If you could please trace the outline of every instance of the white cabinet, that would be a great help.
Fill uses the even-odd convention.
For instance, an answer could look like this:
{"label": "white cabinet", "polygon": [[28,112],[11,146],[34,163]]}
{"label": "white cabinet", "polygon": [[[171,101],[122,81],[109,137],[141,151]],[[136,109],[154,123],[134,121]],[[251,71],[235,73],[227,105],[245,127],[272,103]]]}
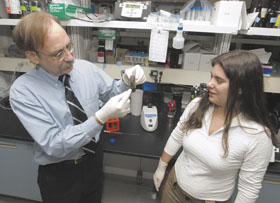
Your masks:
{"label": "white cabinet", "polygon": [[[279,194],[280,188],[280,178],[279,174],[273,174],[268,172],[265,176],[263,181],[261,190],[260,191],[258,199],[257,198],[256,203],[275,203],[279,202],[279,198],[280,198]],[[233,200],[236,198],[237,192],[237,183],[235,186],[234,194],[233,192],[232,198]]]}
{"label": "white cabinet", "polygon": [[33,152],[33,144],[30,142],[20,141],[9,139],[0,138],[0,185],[0,194],[18,197],[32,200],[41,201],[41,198],[39,188],[37,184],[37,175],[38,165],[32,162]]}
{"label": "white cabinet", "polygon": [[265,178],[263,182],[262,188],[260,192],[259,197],[256,202],[257,203],[263,203],[265,202],[270,203],[274,203],[279,202],[279,198],[280,198],[279,194],[280,188],[280,184],[279,175],[274,175],[274,177],[270,178],[270,180]]}

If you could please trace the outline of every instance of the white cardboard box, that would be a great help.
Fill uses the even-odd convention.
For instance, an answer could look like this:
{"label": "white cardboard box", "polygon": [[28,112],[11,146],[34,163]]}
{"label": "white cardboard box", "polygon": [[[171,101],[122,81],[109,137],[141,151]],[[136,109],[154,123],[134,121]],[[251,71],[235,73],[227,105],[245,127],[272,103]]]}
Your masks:
{"label": "white cardboard box", "polygon": [[183,69],[190,70],[198,70],[200,58],[200,55],[202,54],[198,53],[184,53],[183,64]]}
{"label": "white cardboard box", "polygon": [[201,54],[200,58],[199,69],[197,70],[201,71],[210,72],[212,69],[211,60],[217,56],[218,55],[210,54]]}
{"label": "white cardboard box", "polygon": [[246,17],[246,6],[244,2],[242,1],[219,1],[214,4],[214,6],[213,13],[211,19],[211,24],[218,26],[233,27],[240,29],[242,24],[243,16]]}

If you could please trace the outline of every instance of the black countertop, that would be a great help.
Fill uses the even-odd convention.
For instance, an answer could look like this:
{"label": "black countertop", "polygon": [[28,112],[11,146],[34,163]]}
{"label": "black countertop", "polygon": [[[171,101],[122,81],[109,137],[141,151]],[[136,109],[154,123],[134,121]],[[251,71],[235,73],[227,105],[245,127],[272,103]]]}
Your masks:
{"label": "black countertop", "polygon": [[[160,157],[166,142],[170,134],[176,125],[178,120],[180,116],[180,113],[178,113],[172,118],[167,117],[166,113],[161,113],[159,117],[158,126],[157,130],[153,132],[148,132],[143,129],[140,124],[140,116],[136,116],[128,115],[125,117],[120,119],[120,130],[118,134],[114,133],[107,133],[102,130],[102,138],[104,142],[104,151],[106,152],[123,154],[128,155],[145,157],[152,158],[158,158]],[[33,142],[32,138],[25,129],[20,122],[14,113],[10,110],[0,109],[0,137],[4,138],[20,140],[24,141]],[[114,142],[111,142],[113,138]],[[105,131],[105,125],[104,128]]]}
{"label": "black countertop", "polygon": [[[141,126],[140,121],[140,116],[135,116],[129,115],[121,119],[120,120],[120,133],[103,133],[104,146],[104,150],[108,152],[137,156],[152,158],[159,158],[163,151],[163,149],[170,134],[176,125],[181,114],[178,114],[172,118],[167,117],[167,115],[163,113],[159,115],[158,124],[157,130],[153,132],[148,132],[144,130]],[[113,143],[110,141],[113,137]]]}
{"label": "black countertop", "polygon": [[[148,132],[143,129],[140,124],[140,116],[135,116],[129,115],[125,117],[120,119],[120,129],[119,134],[111,133],[106,133],[102,131],[102,138],[104,142],[104,151],[106,152],[113,153],[157,159],[161,156],[163,149],[170,134],[176,125],[180,116],[181,112],[176,114],[174,118],[168,118],[163,110],[162,113],[159,113],[159,122],[157,130],[153,132]],[[11,110],[7,110],[0,108],[0,137],[15,140],[20,140],[29,142],[33,142],[33,140],[28,133],[24,128],[16,116]],[[270,164],[266,173],[280,175],[280,163],[270,163]]]}
{"label": "black countertop", "polygon": [[0,137],[1,137],[20,140],[33,142],[33,140],[31,137],[22,125],[12,110],[8,110],[0,108]]}

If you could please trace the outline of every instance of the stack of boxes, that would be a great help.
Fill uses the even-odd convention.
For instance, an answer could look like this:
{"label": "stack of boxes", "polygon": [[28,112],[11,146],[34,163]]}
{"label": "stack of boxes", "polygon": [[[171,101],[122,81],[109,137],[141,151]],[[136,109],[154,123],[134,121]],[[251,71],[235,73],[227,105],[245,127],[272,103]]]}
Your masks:
{"label": "stack of boxes", "polygon": [[183,69],[188,70],[192,70],[210,72],[212,68],[211,61],[211,60],[217,56],[218,55],[210,54],[192,53],[184,53],[183,62]]}

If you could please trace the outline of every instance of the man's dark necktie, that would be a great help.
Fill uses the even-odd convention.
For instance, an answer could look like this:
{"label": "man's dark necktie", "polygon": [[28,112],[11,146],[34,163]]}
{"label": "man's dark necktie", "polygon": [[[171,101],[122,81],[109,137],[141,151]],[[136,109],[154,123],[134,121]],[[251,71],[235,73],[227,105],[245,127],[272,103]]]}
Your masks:
{"label": "man's dark necktie", "polygon": [[[59,76],[59,80],[63,83],[65,87],[65,91],[66,99],[67,102],[73,118],[75,125],[80,124],[87,120],[87,116],[81,105],[75,95],[71,88],[69,81],[70,77],[67,73],[66,75]],[[85,152],[86,153],[90,154],[95,153],[97,146],[98,143],[96,141],[94,137],[89,143],[82,147]]]}

